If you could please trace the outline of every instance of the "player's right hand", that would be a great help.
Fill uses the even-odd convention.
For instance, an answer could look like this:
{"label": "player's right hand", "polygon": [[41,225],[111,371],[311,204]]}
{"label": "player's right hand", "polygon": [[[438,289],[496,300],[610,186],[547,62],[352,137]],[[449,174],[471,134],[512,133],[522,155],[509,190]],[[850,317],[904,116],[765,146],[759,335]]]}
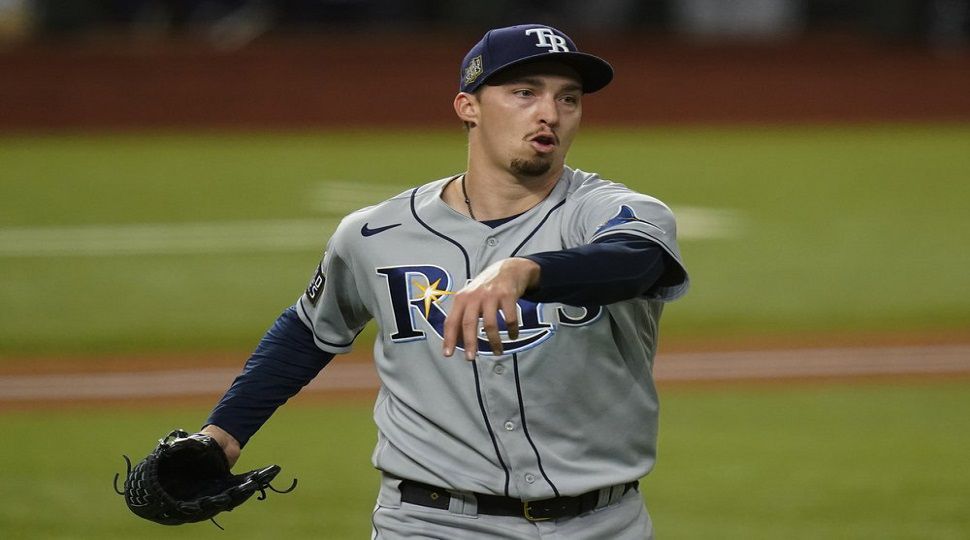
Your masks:
{"label": "player's right hand", "polygon": [[451,357],[458,343],[463,344],[466,360],[474,360],[478,352],[479,325],[481,320],[488,341],[494,354],[501,355],[503,351],[498,322],[499,310],[505,315],[505,321],[509,336],[513,340],[518,338],[519,322],[517,318],[518,311],[516,303],[526,290],[539,284],[540,266],[529,259],[514,257],[492,264],[454,295],[452,304],[445,321],[443,351],[445,357]]}

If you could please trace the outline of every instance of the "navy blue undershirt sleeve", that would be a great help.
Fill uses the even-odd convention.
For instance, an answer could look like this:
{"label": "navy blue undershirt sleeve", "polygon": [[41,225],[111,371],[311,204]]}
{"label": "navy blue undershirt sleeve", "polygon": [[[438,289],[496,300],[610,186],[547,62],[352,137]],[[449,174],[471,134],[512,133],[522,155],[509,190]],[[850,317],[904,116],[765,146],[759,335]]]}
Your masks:
{"label": "navy blue undershirt sleeve", "polygon": [[527,291],[523,298],[535,302],[557,302],[577,306],[591,306],[604,305],[646,295],[657,285],[677,278],[669,275],[679,271],[679,267],[658,243],[639,236],[628,234],[616,234],[605,237],[594,243],[563,250],[538,253],[524,256],[540,265],[541,269],[539,286]]}
{"label": "navy blue undershirt sleeve", "polygon": [[315,345],[311,331],[299,318],[292,306],[282,313],[271,328],[266,333],[238,376],[211,413],[204,425],[214,424],[232,435],[243,446],[280,406],[312,380],[333,358],[334,354],[322,351]]}

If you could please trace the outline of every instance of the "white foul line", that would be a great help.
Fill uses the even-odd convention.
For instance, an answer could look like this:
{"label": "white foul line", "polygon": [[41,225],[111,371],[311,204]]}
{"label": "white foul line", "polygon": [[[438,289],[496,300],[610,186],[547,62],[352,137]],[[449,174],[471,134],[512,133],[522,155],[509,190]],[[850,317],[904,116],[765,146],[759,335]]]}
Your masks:
{"label": "white foul line", "polygon": [[[311,188],[308,199],[313,210],[327,216],[319,219],[256,220],[215,222],[110,224],[42,227],[18,227],[0,228],[0,257],[67,257],[188,254],[213,254],[321,250],[342,216],[402,192],[404,188],[360,182],[331,180],[317,183]],[[745,224],[739,213],[734,210],[685,206],[673,208],[678,224],[678,237],[682,240],[699,240],[733,238],[741,236]]]}
{"label": "white foul line", "polygon": [[0,257],[44,257],[133,255],[187,253],[210,254],[295,251],[314,249],[321,250],[337,225],[337,221],[332,219],[308,220],[266,220],[218,222],[152,224],[100,225],[84,225],[69,227],[0,228]]}
{"label": "white foul line", "polygon": [[[85,225],[66,227],[26,227],[0,228],[0,257],[75,257],[186,254],[213,254],[321,250],[338,224],[338,219],[274,220],[153,224]],[[692,208],[680,211],[678,236],[683,240],[731,238],[739,234],[739,221],[726,211]]]}

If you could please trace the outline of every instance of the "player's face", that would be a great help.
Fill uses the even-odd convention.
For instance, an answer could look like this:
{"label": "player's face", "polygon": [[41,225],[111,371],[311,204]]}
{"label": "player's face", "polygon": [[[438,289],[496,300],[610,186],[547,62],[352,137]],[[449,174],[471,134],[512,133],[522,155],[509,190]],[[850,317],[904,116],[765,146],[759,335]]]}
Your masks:
{"label": "player's face", "polygon": [[487,159],[502,167],[506,167],[517,176],[530,177],[543,176],[551,170],[558,172],[562,167],[567,153],[580,124],[582,88],[579,76],[569,67],[556,63],[543,63],[524,66],[502,74],[500,79],[484,86],[478,97],[478,137],[475,142]]}

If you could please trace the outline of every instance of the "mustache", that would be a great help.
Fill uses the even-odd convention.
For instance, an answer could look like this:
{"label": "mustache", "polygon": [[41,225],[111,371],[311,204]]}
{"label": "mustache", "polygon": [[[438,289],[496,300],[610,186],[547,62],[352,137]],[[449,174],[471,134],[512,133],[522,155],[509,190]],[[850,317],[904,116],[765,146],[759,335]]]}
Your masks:
{"label": "mustache", "polygon": [[551,129],[547,130],[539,130],[528,135],[526,138],[527,141],[531,141],[536,139],[540,137],[546,138],[550,138],[557,144],[559,144],[559,138],[555,131]]}

